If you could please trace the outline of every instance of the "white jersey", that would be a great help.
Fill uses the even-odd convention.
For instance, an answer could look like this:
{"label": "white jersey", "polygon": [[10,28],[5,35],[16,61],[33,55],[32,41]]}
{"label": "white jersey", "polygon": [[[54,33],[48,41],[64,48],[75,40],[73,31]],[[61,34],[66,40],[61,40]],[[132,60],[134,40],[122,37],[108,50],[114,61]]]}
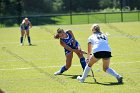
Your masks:
{"label": "white jersey", "polygon": [[101,51],[107,51],[111,52],[111,49],[108,43],[108,39],[106,35],[102,33],[95,33],[89,37],[88,40],[88,44],[90,42],[93,46],[92,50],[94,54],[95,53]]}

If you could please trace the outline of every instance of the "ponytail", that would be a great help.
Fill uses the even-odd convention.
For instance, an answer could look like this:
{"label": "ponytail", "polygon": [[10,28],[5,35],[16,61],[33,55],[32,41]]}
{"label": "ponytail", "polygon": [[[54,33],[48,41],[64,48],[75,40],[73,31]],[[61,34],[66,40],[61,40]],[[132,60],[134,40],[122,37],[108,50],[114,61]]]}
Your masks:
{"label": "ponytail", "polygon": [[59,33],[63,33],[65,31],[63,29],[59,28],[58,27],[57,32],[54,36],[55,39],[59,39],[60,37],[59,38]]}
{"label": "ponytail", "polygon": [[55,34],[54,37],[55,39],[59,39],[59,35],[57,34]]}

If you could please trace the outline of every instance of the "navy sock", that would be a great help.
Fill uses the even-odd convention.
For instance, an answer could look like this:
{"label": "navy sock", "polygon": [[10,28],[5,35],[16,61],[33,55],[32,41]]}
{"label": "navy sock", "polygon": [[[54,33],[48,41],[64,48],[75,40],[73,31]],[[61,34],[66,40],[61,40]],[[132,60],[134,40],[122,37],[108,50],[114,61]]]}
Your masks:
{"label": "navy sock", "polygon": [[20,37],[20,43],[24,42],[23,41],[23,37]]}
{"label": "navy sock", "polygon": [[86,65],[85,58],[83,56],[81,59],[80,57],[80,62],[83,69],[83,71]]}
{"label": "navy sock", "polygon": [[65,66],[63,66],[60,71],[62,73],[66,71],[67,70]]}
{"label": "navy sock", "polygon": [[28,38],[28,43],[31,44],[30,35]]}

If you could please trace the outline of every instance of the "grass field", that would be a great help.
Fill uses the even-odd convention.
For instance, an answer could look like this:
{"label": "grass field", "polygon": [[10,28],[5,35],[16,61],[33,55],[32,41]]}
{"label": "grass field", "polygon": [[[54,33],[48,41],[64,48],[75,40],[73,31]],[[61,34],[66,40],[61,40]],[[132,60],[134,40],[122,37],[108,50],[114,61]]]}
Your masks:
{"label": "grass field", "polygon": [[[103,13],[88,13],[90,14],[86,13],[88,14],[85,13],[85,15],[78,14],[72,15],[72,24],[86,24],[95,22],[100,23],[116,22],[121,22],[121,13],[105,13],[107,14]],[[139,21],[140,19],[139,12],[131,12],[129,13],[123,13],[123,20],[124,22]],[[53,18],[52,19],[56,21],[56,24],[70,24],[70,16],[57,16]]]}
{"label": "grass field", "polygon": [[[34,26],[35,25],[41,25],[52,24],[63,25],[67,25],[71,24],[71,20],[72,22],[72,24],[90,24],[94,22],[95,23],[109,23],[118,22],[122,22],[121,13],[117,12],[111,12],[113,13],[109,12],[104,13],[98,12],[100,13],[95,12],[91,12],[87,13],[88,12],[85,12],[81,13],[72,13],[72,21],[70,15],[68,14],[61,14],[60,16],[60,14],[45,16],[41,15],[39,16],[27,16]],[[122,18],[123,16],[123,22],[131,22],[140,21],[140,13],[139,11],[135,12],[134,11],[132,12],[124,12]],[[13,17],[9,18],[0,18],[0,27],[7,27],[14,26],[18,26],[18,24],[17,17],[13,18]],[[21,19],[23,19],[22,17]]]}
{"label": "grass field", "polygon": [[[59,27],[66,29],[70,29],[74,31],[73,32],[77,40],[80,42],[82,49],[86,50],[87,44],[87,37],[91,34],[90,29],[91,24],[75,25],[63,25],[41,26],[34,26],[30,32],[33,46],[28,46],[27,38],[24,46],[20,46],[19,43],[20,34],[19,27],[0,28],[0,88],[6,91],[6,93],[140,93],[140,88],[139,90],[140,84],[140,48],[139,50],[140,44],[140,22],[126,22],[120,23],[100,24],[102,30],[109,33],[109,41],[112,48],[112,54],[113,56],[111,60],[112,61],[110,66],[120,73],[124,78],[124,85],[117,85],[116,82],[117,82],[115,78],[107,74],[102,71],[102,62],[100,61],[94,66],[92,68],[95,73],[95,77],[100,84],[95,83],[90,75],[83,84],[79,83],[76,79],[77,76],[82,74],[82,69],[81,69],[78,57],[74,55],[72,67],[66,72],[62,75],[56,76],[53,75],[54,72],[60,69],[61,66],[65,64],[65,56],[62,48],[59,44],[59,40],[53,39],[52,33]],[[48,31],[51,30],[51,33]]]}

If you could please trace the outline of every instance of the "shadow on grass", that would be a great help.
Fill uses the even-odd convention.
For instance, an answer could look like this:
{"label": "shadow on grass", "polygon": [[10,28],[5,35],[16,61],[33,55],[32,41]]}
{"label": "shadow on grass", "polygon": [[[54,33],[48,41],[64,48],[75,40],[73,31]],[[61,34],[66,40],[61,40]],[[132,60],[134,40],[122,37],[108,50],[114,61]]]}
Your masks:
{"label": "shadow on grass", "polygon": [[33,45],[24,45],[22,46],[27,46],[31,47],[34,46],[38,46],[35,44],[31,44]]}
{"label": "shadow on grass", "polygon": [[97,84],[107,86],[108,86],[121,85],[123,85],[123,83],[121,84],[117,82],[102,82],[104,83],[96,82],[85,82],[83,83],[92,84]]}
{"label": "shadow on grass", "polygon": [[72,79],[77,79],[77,76],[81,76],[79,75],[71,75],[63,74],[61,75],[66,76]]}
{"label": "shadow on grass", "polygon": [[[73,79],[77,79],[77,76],[82,76],[80,75],[74,75],[62,74],[64,76],[68,76],[68,77]],[[90,75],[88,75],[88,77],[93,77]]]}
{"label": "shadow on grass", "polygon": [[[97,84],[106,86],[110,86],[119,85],[123,85],[125,83],[120,84],[117,82],[106,82],[100,83],[102,82],[98,82],[92,81],[94,82],[90,81],[92,82],[85,82],[83,83],[92,84]],[[77,76],[82,76],[80,75],[73,75],[63,74],[61,75],[66,76],[72,79],[77,79]],[[90,75],[88,75],[88,77],[93,77]]]}

